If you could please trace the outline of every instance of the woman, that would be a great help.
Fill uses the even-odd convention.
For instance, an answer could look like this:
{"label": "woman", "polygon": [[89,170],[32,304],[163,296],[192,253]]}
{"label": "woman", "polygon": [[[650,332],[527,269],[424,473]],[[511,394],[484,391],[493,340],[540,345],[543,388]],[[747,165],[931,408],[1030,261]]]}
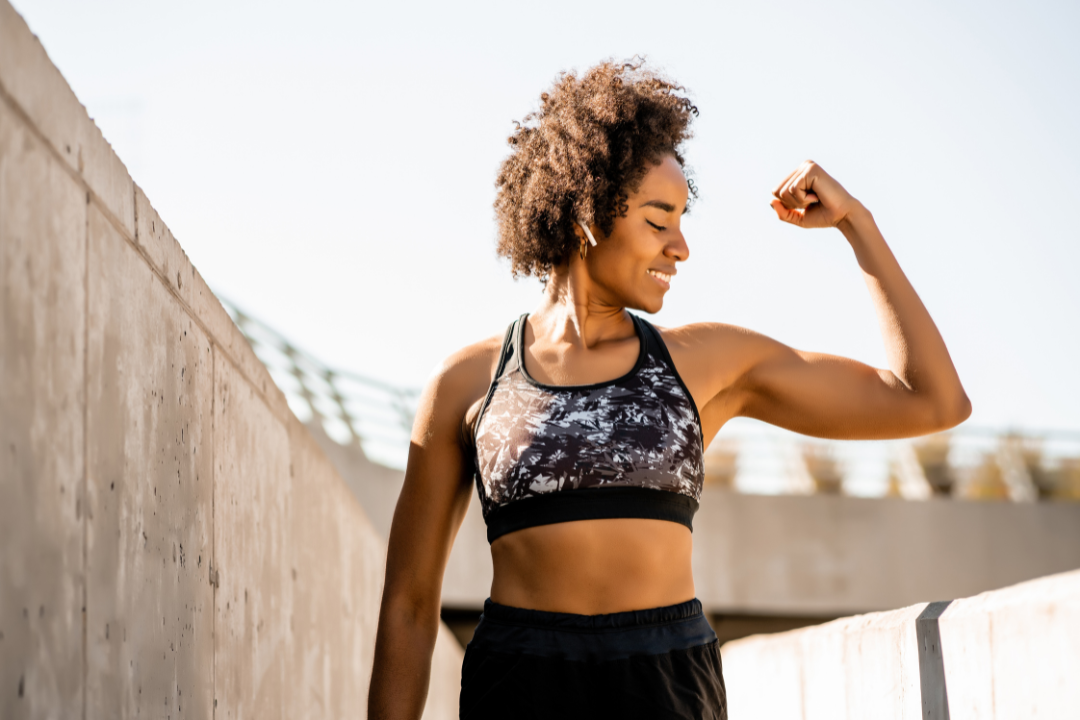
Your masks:
{"label": "woman", "polygon": [[498,335],[465,348],[447,359],[425,390],[417,415],[405,481],[393,522],[369,703],[371,718],[420,718],[439,619],[441,581],[453,540],[466,511],[474,475],[488,527],[494,570],[490,599],[464,659],[460,711],[462,718],[725,718],[726,711],[718,645],[695,597],[691,565],[691,526],[702,484],[704,448],[728,419],[744,415],[819,438],[876,439],[922,435],[955,426],[970,415],[970,404],[935,325],[891,253],[868,210],[820,167],[807,161],[777,186],[772,203],[779,219],[806,228],[837,227],[852,247],[877,310],[890,369],[876,369],[851,359],[797,350],[745,329],[713,322],[658,329],[627,310],[657,313],[689,248],[679,226],[695,190],[684,174],[681,149],[696,109],[676,86],[638,64],[601,64],[580,77],[564,74],[510,139],[512,150],[498,177],[499,254],[509,258],[514,274],[539,276],[545,284],[541,306]]}

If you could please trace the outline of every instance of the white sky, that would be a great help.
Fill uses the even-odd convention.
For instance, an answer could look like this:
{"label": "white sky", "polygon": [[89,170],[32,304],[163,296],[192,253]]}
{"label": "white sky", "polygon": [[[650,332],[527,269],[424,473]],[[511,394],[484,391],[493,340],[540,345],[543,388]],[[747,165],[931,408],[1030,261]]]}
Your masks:
{"label": "white sky", "polygon": [[330,364],[402,384],[420,385],[442,357],[468,342],[497,333],[539,299],[539,283],[514,280],[494,255],[493,180],[513,121],[530,111],[557,71],[642,53],[690,89],[702,113],[687,154],[703,196],[684,226],[692,252],[656,321],[667,326],[707,319],[744,325],[796,346],[885,364],[874,314],[851,252],[838,231],[799,231],[776,221],[766,201],[771,187],[805,158],[816,159],[869,207],[941,329],[974,404],[972,425],[1080,429],[1080,232],[1077,228],[1076,168],[1080,166],[1080,4],[1074,2],[738,3],[328,3],[13,0],[210,285]]}

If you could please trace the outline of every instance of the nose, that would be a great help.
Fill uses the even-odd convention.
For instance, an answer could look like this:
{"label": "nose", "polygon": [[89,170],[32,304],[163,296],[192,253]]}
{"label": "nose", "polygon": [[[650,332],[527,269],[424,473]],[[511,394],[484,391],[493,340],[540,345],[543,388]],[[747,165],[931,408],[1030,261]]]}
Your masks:
{"label": "nose", "polygon": [[681,230],[676,230],[673,234],[672,238],[665,248],[664,255],[677,262],[687,260],[690,254],[688,245],[684,236]]}

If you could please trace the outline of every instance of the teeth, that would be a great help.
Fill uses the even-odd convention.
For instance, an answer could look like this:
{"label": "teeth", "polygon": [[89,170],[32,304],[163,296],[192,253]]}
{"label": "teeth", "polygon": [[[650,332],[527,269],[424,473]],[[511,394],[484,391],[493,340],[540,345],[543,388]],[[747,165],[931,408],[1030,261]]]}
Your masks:
{"label": "teeth", "polygon": [[658,271],[652,270],[647,271],[655,277],[659,278],[665,282],[670,283],[671,277],[673,276]]}

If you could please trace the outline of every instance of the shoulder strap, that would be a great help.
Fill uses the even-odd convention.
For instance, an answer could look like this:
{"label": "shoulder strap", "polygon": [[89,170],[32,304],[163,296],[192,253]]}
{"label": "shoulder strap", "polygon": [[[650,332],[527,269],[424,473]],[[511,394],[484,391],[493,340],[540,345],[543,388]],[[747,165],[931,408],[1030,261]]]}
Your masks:
{"label": "shoulder strap", "polygon": [[658,330],[650,322],[632,313],[631,316],[642,330],[641,334],[647,346],[647,351],[662,362],[667,365],[673,370],[675,369],[673,361],[667,348]]}
{"label": "shoulder strap", "polygon": [[508,326],[503,341],[498,364],[492,380],[494,384],[504,373],[508,360],[514,355],[513,342],[516,328],[520,318]]}
{"label": "shoulder strap", "polygon": [[643,318],[632,315],[643,329],[643,334],[648,340],[650,352],[668,367],[686,396],[691,407],[698,424],[699,436],[704,447],[703,431],[696,403],[676,367],[665,342],[657,329],[650,323]]}
{"label": "shoulder strap", "polygon": [[509,326],[503,344],[500,359],[493,379],[492,386],[506,374],[517,368],[521,361],[520,356],[521,349],[519,340],[522,336],[521,330],[528,314],[523,314]]}
{"label": "shoulder strap", "polygon": [[489,404],[497,384],[507,371],[514,369],[507,367],[510,360],[516,356],[517,352],[515,348],[516,344],[517,329],[527,315],[523,314],[519,319],[511,323],[507,329],[501,348],[499,361],[494,375],[491,381],[483,403],[469,431],[468,435],[471,444],[475,445],[475,432]]}

